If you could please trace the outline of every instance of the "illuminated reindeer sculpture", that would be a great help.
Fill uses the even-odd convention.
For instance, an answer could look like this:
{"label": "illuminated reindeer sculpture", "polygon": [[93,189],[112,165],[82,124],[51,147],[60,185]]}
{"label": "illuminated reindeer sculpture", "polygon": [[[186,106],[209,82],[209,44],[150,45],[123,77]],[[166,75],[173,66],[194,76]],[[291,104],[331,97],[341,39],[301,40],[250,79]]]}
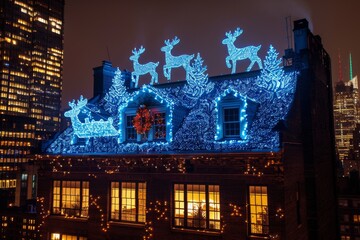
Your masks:
{"label": "illuminated reindeer sculpture", "polygon": [[156,67],[158,66],[159,62],[155,63],[154,62],[150,62],[145,64],[139,64],[138,60],[140,55],[145,52],[145,49],[142,45],[138,52],[136,48],[132,51],[133,55],[129,57],[131,58],[129,59],[133,61],[133,66],[134,70],[132,73],[132,81],[135,82],[135,87],[138,87],[138,83],[139,77],[140,75],[144,75],[150,72],[151,78],[152,76],[150,84],[158,83],[158,75],[156,71]]}
{"label": "illuminated reindeer sculpture", "polygon": [[[226,33],[226,37],[222,42],[222,44],[227,45],[229,56],[226,57],[226,64],[228,68],[231,68],[231,64],[232,66],[232,72],[230,73],[235,73],[236,69],[236,61],[241,60],[247,59],[248,58],[251,62],[252,63],[248,66],[247,71],[250,71],[256,61],[260,69],[262,68],[262,64],[261,60],[258,56],[257,53],[261,47],[261,45],[257,46],[248,46],[243,48],[239,48],[235,47],[234,43],[237,37],[241,35],[243,31],[242,29],[238,28],[237,28],[232,35],[231,31]],[[229,62],[232,61],[232,63]]]}
{"label": "illuminated reindeer sculpture", "polygon": [[169,80],[170,80],[171,76],[171,69],[174,68],[180,67],[182,66],[186,72],[186,79],[189,79],[189,77],[191,70],[190,62],[194,56],[195,55],[186,55],[186,54],[178,56],[172,56],[171,51],[175,45],[179,43],[180,41],[181,40],[176,37],[171,41],[171,43],[169,39],[164,41],[165,45],[161,49],[161,51],[165,52],[165,59],[166,63],[163,67],[164,76]]}

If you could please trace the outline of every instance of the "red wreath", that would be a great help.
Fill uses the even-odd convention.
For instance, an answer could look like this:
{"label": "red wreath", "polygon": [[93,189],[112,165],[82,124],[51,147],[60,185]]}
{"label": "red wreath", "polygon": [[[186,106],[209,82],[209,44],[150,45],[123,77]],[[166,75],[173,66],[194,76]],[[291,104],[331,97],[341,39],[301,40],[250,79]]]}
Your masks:
{"label": "red wreath", "polygon": [[149,109],[147,109],[145,105],[141,105],[138,109],[136,115],[133,120],[133,125],[136,130],[137,134],[144,134],[150,130],[154,122],[154,118]]}

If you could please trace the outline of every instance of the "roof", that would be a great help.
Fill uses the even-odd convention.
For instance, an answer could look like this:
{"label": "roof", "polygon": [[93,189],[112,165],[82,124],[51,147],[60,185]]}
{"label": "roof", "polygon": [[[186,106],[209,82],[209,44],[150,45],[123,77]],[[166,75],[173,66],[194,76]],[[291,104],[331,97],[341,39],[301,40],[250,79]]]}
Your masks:
{"label": "roof", "polygon": [[[165,84],[145,85],[136,89],[125,89],[124,84],[124,79],[119,78],[120,74],[115,74],[112,86],[104,98],[91,103],[91,107],[87,107],[87,111],[81,110],[78,116],[82,125],[85,120],[84,114],[93,115],[94,122],[111,118],[112,129],[111,136],[88,135],[85,141],[74,142],[75,129],[74,125],[56,136],[44,151],[48,154],[61,154],[65,155],[88,154],[134,154],[139,153],[143,154],[166,153],[210,152],[273,151],[280,147],[279,133],[276,126],[280,121],[285,121],[292,104],[296,88],[297,73],[293,70],[286,71],[282,68],[277,68],[275,74],[265,67],[263,70],[243,73],[212,77],[208,78],[207,75],[198,75],[186,81]],[[163,106],[171,117],[170,125],[166,127],[171,129],[167,141],[148,141],[132,142],[122,141],[120,136],[124,135],[124,128],[121,127],[124,110],[129,107],[133,108],[145,103],[150,107],[152,105]],[[222,123],[218,111],[222,101],[228,99],[238,100],[243,103],[245,123],[244,136],[237,139],[227,139],[217,136]]]}

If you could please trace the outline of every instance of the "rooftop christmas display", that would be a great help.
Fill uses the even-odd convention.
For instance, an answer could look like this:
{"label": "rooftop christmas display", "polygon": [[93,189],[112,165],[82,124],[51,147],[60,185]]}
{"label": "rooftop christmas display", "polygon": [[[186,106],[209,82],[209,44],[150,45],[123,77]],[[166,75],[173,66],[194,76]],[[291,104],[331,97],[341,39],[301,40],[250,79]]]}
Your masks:
{"label": "rooftop christmas display", "polygon": [[[279,133],[274,128],[280,121],[285,120],[293,100],[296,86],[297,72],[291,69],[285,70],[281,65],[282,61],[274,47],[270,45],[269,49],[263,63],[257,54],[260,47],[249,46],[244,48],[235,48],[234,41],[243,31],[239,28],[232,33],[228,32],[222,43],[228,46],[229,55],[226,59],[226,64],[235,73],[237,60],[250,59],[251,63],[246,71],[250,71],[256,61],[260,70],[248,73],[235,74],[209,78],[207,73],[207,69],[200,54],[175,56],[171,56],[171,50],[180,40],[176,37],[171,41],[166,39],[165,46],[160,49],[166,54],[166,62],[163,68],[163,74],[169,81],[171,77],[171,68],[183,67],[186,74],[186,81],[169,82],[164,84],[158,84],[158,75],[156,69],[159,63],[138,64],[139,55],[146,50],[142,47],[138,50],[134,49],[133,54],[130,58],[134,63],[134,70],[131,77],[135,84],[135,88],[127,88],[125,82],[126,75],[117,68],[110,89],[103,99],[94,99],[91,103],[83,97],[68,104],[72,108],[64,115],[71,118],[72,126],[56,136],[48,146],[46,152],[50,154],[112,154],[185,152],[186,151],[216,152],[227,151],[272,151],[279,147]],[[152,75],[151,85],[144,85],[138,88],[139,77],[148,73]]]}

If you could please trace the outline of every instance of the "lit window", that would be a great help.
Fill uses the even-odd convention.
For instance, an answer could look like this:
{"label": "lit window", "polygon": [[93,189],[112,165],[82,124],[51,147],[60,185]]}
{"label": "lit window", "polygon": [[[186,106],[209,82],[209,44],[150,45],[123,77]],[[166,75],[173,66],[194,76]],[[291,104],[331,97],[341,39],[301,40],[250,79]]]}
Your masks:
{"label": "lit window", "polygon": [[144,223],[146,219],[146,183],[142,182],[112,182],[111,185],[111,216],[110,216],[112,220],[118,220],[132,222]]}
{"label": "lit window", "polygon": [[135,129],[133,125],[133,120],[135,116],[134,115],[128,116],[130,115],[126,116],[126,139],[132,141],[136,140],[137,138],[137,134]]}
{"label": "lit window", "polygon": [[179,227],[199,229],[220,230],[220,198],[219,185],[211,185],[189,184],[174,184],[174,226]]}
{"label": "lit window", "polygon": [[358,214],[354,214],[353,217],[353,222],[355,223],[359,223],[360,221],[360,215]]}
{"label": "lit window", "polygon": [[58,233],[51,233],[51,236],[50,240],[87,240],[87,238],[85,237],[71,235],[67,235]]}
{"label": "lit window", "polygon": [[81,182],[82,181],[54,181],[53,186],[53,207],[52,209],[54,214],[67,215],[71,216],[84,217],[88,217],[89,199],[89,182],[85,181]]}
{"label": "lit window", "polygon": [[250,186],[249,189],[249,198],[250,206],[249,204],[250,212],[250,230],[251,234],[268,234],[269,232],[269,227],[268,204],[268,200],[267,187],[265,186]]}

